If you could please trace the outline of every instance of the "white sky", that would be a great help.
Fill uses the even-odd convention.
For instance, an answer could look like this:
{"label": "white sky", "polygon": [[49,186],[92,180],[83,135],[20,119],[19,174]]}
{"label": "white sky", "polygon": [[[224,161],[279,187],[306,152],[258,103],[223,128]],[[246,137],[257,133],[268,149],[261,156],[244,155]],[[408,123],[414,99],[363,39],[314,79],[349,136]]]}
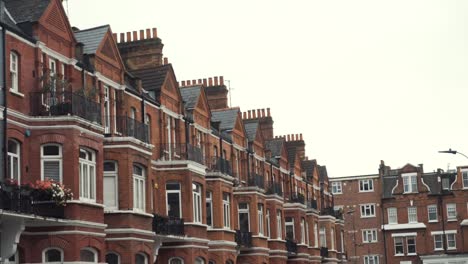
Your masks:
{"label": "white sky", "polygon": [[426,171],[468,164],[468,160],[459,155],[437,154],[438,150],[453,148],[468,155],[467,101],[468,97],[468,1],[397,0],[389,1],[363,0],[323,1],[301,0],[288,1],[268,0],[184,0],[135,0],[131,1],[89,0],[69,0],[68,9],[72,25],[83,29],[110,23],[114,33],[157,27],[159,36],[165,45],[164,54],[173,65],[178,80],[197,79],[221,75],[231,81],[233,105],[245,110],[270,107],[274,120],[275,135],[303,133],[306,143],[307,156],[326,166],[331,177],[376,173],[381,159],[394,168],[401,167],[407,163],[418,164],[423,163]]}

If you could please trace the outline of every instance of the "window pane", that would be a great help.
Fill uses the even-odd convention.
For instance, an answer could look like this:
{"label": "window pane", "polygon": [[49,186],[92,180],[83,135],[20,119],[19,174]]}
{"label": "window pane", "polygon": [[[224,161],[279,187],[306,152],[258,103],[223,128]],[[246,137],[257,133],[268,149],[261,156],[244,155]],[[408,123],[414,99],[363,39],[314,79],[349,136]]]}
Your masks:
{"label": "window pane", "polygon": [[57,182],[60,182],[60,161],[44,161],[43,163],[44,169],[43,167],[44,173],[44,178],[46,179],[50,179]]}
{"label": "window pane", "polygon": [[110,172],[116,171],[116,163],[114,162],[105,162],[104,165],[104,171],[112,171]]}
{"label": "window pane", "polygon": [[61,256],[61,252],[59,250],[55,249],[49,249],[45,254],[45,258],[46,262],[58,262],[62,261]]}
{"label": "window pane", "polygon": [[136,256],[135,254],[135,264],[146,264],[146,257],[141,254],[137,254]]}
{"label": "window pane", "polygon": [[59,148],[58,146],[48,145],[43,147],[43,155],[46,156],[58,156],[59,154]]}
{"label": "window pane", "polygon": [[117,205],[116,197],[117,183],[115,175],[113,176],[104,176],[104,203],[106,207],[116,207]]}
{"label": "window pane", "polygon": [[111,264],[118,264],[119,262],[118,263],[119,258],[118,255],[117,255],[113,253],[110,253],[106,255],[106,263]]}
{"label": "window pane", "polygon": [[167,183],[166,186],[166,190],[180,190],[180,184],[178,183]]}
{"label": "window pane", "polygon": [[168,212],[168,216],[180,218],[180,207],[179,200],[180,202],[180,197],[179,193],[169,193],[167,194]]}
{"label": "window pane", "polygon": [[82,261],[91,262],[95,262],[95,255],[92,251],[84,249],[86,250],[80,250],[80,260]]}

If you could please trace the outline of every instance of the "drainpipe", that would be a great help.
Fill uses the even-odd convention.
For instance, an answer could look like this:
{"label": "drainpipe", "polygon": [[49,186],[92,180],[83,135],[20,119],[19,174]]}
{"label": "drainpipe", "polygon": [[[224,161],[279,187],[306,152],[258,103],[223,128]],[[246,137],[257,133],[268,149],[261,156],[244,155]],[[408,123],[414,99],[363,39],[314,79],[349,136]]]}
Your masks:
{"label": "drainpipe", "polygon": [[[2,76],[3,96],[4,115],[3,126],[3,148],[4,152],[3,163],[4,173],[3,177],[0,177],[0,181],[4,180],[7,177],[8,173],[7,163],[8,155],[7,156],[8,151],[7,146],[8,148],[7,125],[7,98],[6,65],[6,49],[5,45],[6,43],[5,39],[6,35],[5,32],[6,28],[2,26],[2,33],[1,37],[2,37],[1,43],[2,55],[3,59],[2,60]],[[0,11],[3,16],[4,8],[4,4],[5,3],[1,2],[1,10]]]}

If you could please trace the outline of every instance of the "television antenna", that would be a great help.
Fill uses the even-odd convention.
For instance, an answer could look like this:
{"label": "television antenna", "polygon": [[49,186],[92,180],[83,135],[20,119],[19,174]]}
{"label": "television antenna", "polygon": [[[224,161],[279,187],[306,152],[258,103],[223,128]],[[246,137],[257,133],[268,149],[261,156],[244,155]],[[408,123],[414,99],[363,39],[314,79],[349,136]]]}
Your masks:
{"label": "television antenna", "polygon": [[232,99],[231,90],[234,90],[234,88],[231,88],[230,80],[226,80],[224,81],[228,83],[228,87],[229,101],[229,106],[232,107]]}

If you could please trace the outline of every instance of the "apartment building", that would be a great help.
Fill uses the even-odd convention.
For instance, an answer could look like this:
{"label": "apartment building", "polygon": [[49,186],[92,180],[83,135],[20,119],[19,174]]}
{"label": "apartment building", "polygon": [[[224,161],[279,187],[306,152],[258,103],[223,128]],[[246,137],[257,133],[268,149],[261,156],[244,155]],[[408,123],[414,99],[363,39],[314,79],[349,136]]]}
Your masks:
{"label": "apartment building", "polygon": [[275,136],[270,108],[244,111],[227,105],[227,90],[222,76],[195,80],[178,81],[173,67],[163,55],[163,44],[155,28],[114,35],[109,25],[80,30],[71,26],[59,0],[2,0],[0,4],[2,70],[0,75],[6,88],[0,96],[1,105],[2,142],[5,146],[1,159],[6,165],[1,173],[0,206],[0,261],[7,263],[170,263],[344,263],[344,223],[340,212],[333,210],[333,195],[329,192],[327,168],[306,157],[303,134]]}
{"label": "apartment building", "polygon": [[[335,196],[335,206],[343,207],[348,235],[345,240],[349,261],[357,263],[468,263],[468,248],[465,242],[467,238],[466,231],[468,219],[468,170],[464,167],[459,167],[456,171],[446,172],[439,170],[432,172],[423,172],[423,164],[416,166],[407,164],[401,168],[395,169],[385,165],[382,160],[378,174],[338,178],[331,179],[332,192]],[[360,214],[356,217],[357,209]]]}

